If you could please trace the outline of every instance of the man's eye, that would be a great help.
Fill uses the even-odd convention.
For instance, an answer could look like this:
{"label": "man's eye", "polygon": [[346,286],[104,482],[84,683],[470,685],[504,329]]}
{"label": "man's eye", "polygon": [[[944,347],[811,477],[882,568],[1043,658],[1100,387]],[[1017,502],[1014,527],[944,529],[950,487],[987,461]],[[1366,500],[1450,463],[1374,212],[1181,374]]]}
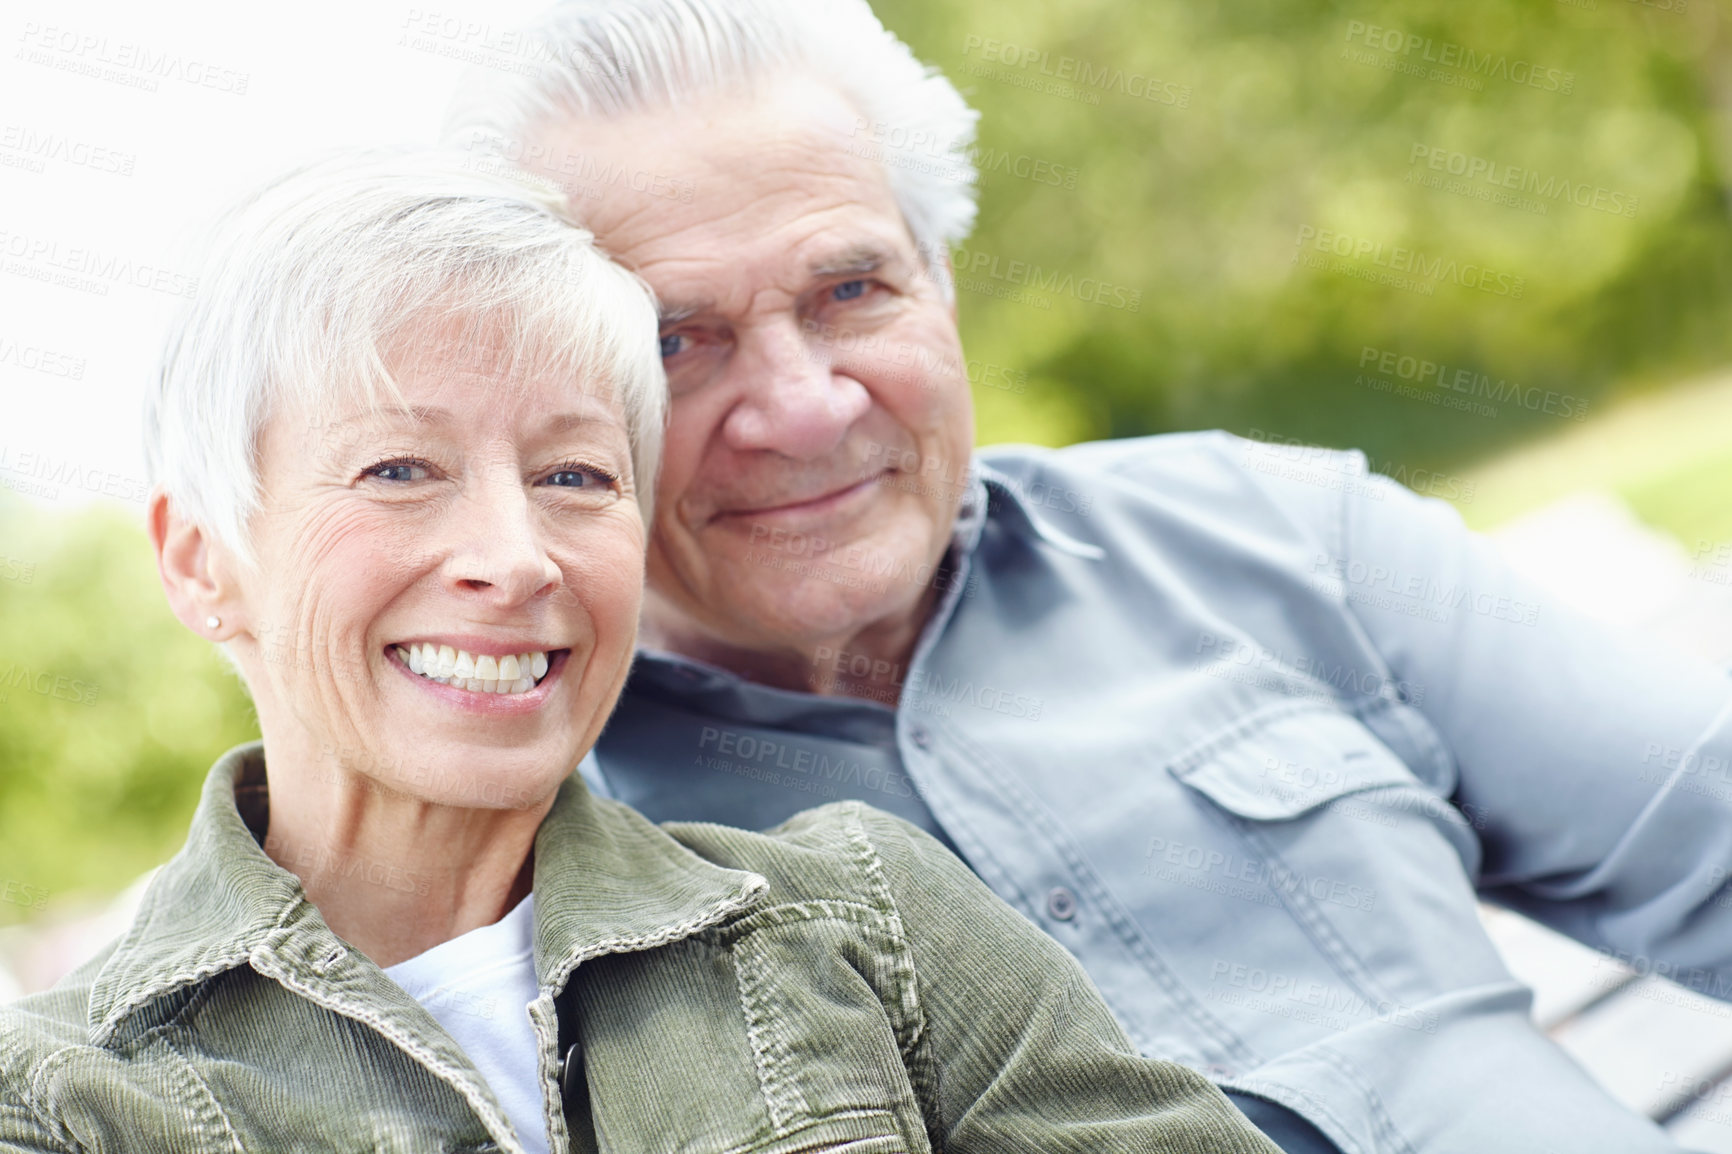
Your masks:
{"label": "man's eye", "polygon": [[407,482],[427,479],[430,470],[423,462],[399,460],[380,463],[367,469],[364,475],[392,482]]}
{"label": "man's eye", "polygon": [[832,291],[833,300],[842,301],[853,300],[863,295],[867,286],[867,280],[853,280],[837,285]]}
{"label": "man's eye", "polygon": [[684,350],[688,338],[681,334],[676,333],[662,335],[660,339],[661,356],[665,359],[673,357]]}

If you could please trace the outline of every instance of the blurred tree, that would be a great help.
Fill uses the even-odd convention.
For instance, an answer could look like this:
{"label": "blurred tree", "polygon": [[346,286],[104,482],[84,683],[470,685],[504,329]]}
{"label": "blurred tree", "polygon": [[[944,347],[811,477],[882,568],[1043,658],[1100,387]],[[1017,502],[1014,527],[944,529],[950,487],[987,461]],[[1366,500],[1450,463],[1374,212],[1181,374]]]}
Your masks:
{"label": "blurred tree", "polygon": [[[1728,360],[1732,346],[1732,234],[1717,138],[1716,86],[1729,91],[1727,16],[1712,0],[1369,0],[1353,3],[1039,3],[1029,0],[877,0],[880,14],[981,109],[980,154],[986,174],[979,228],[957,260],[987,270],[958,293],[970,358],[1029,372],[1026,398],[979,388],[983,439],[1067,440],[1218,426],[1367,449],[1376,461],[1455,467],[1570,420],[1559,412]],[[1055,270],[1141,291],[1136,311],[1092,304],[1034,283]],[[1004,157],[1029,157],[1075,173],[1074,188],[1005,171]],[[1012,259],[1040,268],[1018,300],[1004,269]],[[1410,372],[1370,372],[1384,351]]]}
{"label": "blurred tree", "polygon": [[40,907],[83,890],[110,892],[171,855],[181,844],[206,771],[221,751],[257,735],[250,704],[236,677],[211,645],[182,628],[167,608],[138,516],[102,507],[70,516],[38,511],[0,492],[0,926],[39,915]]}

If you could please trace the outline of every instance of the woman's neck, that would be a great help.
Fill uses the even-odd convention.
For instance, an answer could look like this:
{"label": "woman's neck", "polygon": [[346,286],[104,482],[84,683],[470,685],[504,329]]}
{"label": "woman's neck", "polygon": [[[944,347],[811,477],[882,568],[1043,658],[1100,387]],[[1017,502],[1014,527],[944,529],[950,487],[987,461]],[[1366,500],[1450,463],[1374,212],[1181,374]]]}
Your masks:
{"label": "woman's neck", "polygon": [[264,850],[275,862],[299,877],[307,896],[334,932],[382,967],[393,965],[469,931],[496,922],[532,891],[534,837],[556,795],[532,807],[497,809],[449,806],[414,797],[344,763],[328,751],[278,757],[267,739],[266,772],[271,803]]}

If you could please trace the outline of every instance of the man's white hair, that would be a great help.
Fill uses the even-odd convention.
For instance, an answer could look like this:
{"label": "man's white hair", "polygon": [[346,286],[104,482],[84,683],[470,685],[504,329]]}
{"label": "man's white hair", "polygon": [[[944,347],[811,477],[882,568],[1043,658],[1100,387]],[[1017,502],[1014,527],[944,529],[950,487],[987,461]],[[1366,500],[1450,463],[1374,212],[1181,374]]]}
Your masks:
{"label": "man's white hair", "polygon": [[563,0],[524,31],[512,69],[477,67],[466,76],[446,123],[446,142],[466,146],[488,145],[530,168],[524,153],[537,147],[537,134],[562,120],[699,106],[711,98],[791,76],[808,76],[830,84],[855,107],[858,147],[881,162],[905,221],[927,264],[941,273],[950,247],[967,238],[976,217],[976,171],[970,154],[978,115],[941,73],[917,60],[909,48],[881,24],[865,0]]}
{"label": "man's white hair", "polygon": [[152,482],[164,486],[182,515],[212,533],[247,564],[254,560],[247,525],[260,504],[259,451],[261,434],[272,417],[291,408],[322,415],[359,400],[370,406],[401,400],[388,368],[442,338],[468,340],[485,367],[521,380],[525,373],[612,391],[626,419],[638,503],[648,524],[667,404],[654,300],[645,283],[596,251],[591,235],[568,218],[561,198],[505,176],[474,170],[474,158],[445,153],[371,151],[334,155],[277,180],[232,208],[215,228],[194,298],[176,321],[146,406],[146,451]]}

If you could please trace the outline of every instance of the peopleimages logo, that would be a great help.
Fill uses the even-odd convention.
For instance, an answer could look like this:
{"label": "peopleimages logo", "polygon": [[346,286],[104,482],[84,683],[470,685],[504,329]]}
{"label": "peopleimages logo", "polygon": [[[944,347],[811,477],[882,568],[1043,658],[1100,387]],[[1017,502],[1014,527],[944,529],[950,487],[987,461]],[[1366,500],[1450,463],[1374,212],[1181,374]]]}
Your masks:
{"label": "peopleimages logo", "polygon": [[1089,276],[1078,277],[1071,273],[1047,268],[1024,260],[1004,258],[997,254],[958,247],[953,254],[953,268],[960,284],[970,288],[969,281],[995,282],[1021,289],[1068,297],[1080,302],[1132,312],[1140,311],[1142,291]]}
{"label": "peopleimages logo", "polygon": [[0,334],[0,366],[8,365],[21,369],[76,381],[83,379],[86,367],[86,359],[40,346],[23,344]]}
{"label": "peopleimages logo", "polygon": [[41,171],[44,162],[52,161],[122,176],[132,176],[137,159],[136,155],[53,132],[45,132],[11,122],[0,128],[0,152],[14,153],[34,164],[33,171]]}
{"label": "peopleimages logo", "polygon": [[59,486],[141,503],[148,494],[149,486],[145,481],[98,469],[86,468],[68,459],[57,459],[41,451],[21,450],[0,442],[0,473],[41,481],[55,489],[46,496],[57,496]]}
{"label": "peopleimages logo", "polygon": [[1083,89],[1113,92],[1154,103],[1183,108],[1188,108],[1192,93],[1190,86],[1139,73],[1062,54],[1056,56],[1044,49],[1019,45],[971,34],[964,39],[963,54],[966,58],[978,51],[980,60],[1034,73],[1057,82],[1073,84]]}
{"label": "peopleimages logo", "polygon": [[1577,421],[1585,420],[1589,401],[1580,397],[1497,378],[1466,368],[1455,368],[1417,356],[1364,345],[1359,358],[1359,367],[1402,380],[1500,404],[1512,404],[1525,410]]}
{"label": "peopleimages logo", "polygon": [[[1471,184],[1483,182],[1491,193],[1509,190],[1552,202],[1564,201],[1577,207],[1625,217],[1635,217],[1640,201],[1638,196],[1489,159],[1416,142],[1410,150],[1408,183],[1426,183],[1414,169],[1418,167],[1460,178]],[[1541,203],[1540,208],[1542,215],[1547,207]]]}
{"label": "peopleimages logo", "polygon": [[196,295],[197,279],[169,268],[138,262],[120,254],[87,247],[62,246],[58,240],[0,229],[0,255],[7,257],[4,272],[33,279],[106,295],[109,284],[124,284],[172,296],[192,298]]}
{"label": "peopleimages logo", "polygon": [[172,80],[233,95],[246,95],[250,81],[250,73],[186,57],[178,53],[124,40],[111,42],[110,36],[27,21],[17,39],[23,46],[15,59],[157,92],[159,80]]}
{"label": "peopleimages logo", "polygon": [[1403,277],[1419,277],[1419,282],[1448,283],[1502,297],[1521,300],[1525,291],[1525,278],[1478,264],[1430,254],[1423,251],[1303,224],[1296,238],[1294,262],[1314,267],[1314,261],[1308,260],[1307,245],[1319,253],[1354,261],[1368,261],[1372,266]]}
{"label": "peopleimages logo", "polygon": [[1495,53],[1481,53],[1469,47],[1356,20],[1348,21],[1345,40],[1350,44],[1357,42],[1369,48],[1414,64],[1428,64],[1455,69],[1482,80],[1502,80],[1518,85],[1566,95],[1572,94],[1576,74]]}

